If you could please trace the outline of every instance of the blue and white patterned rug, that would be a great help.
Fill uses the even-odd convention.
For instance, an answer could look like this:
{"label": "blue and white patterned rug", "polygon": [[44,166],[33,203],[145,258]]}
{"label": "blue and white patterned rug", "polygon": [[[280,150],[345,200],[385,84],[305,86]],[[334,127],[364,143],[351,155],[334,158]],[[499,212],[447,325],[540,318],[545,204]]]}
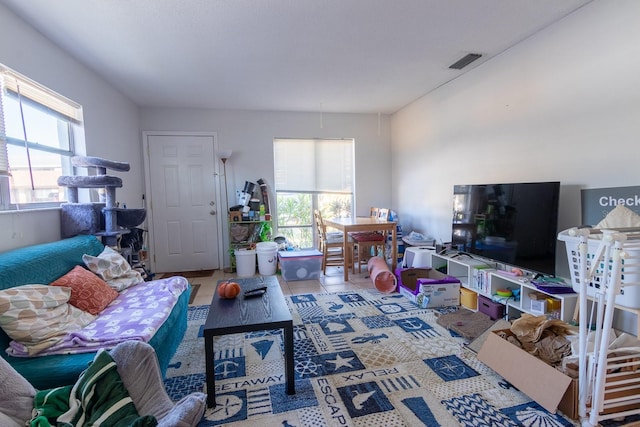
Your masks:
{"label": "blue and white patterned rug", "polygon": [[[448,309],[421,309],[399,294],[382,294],[372,289],[350,292],[294,295],[286,298],[294,319],[296,395],[286,395],[281,333],[277,331],[232,335],[217,338],[215,344],[216,408],[207,410],[201,425],[255,426],[256,424],[291,427],[344,426],[382,427],[397,426],[574,426],[570,420],[548,412],[477,360],[475,353],[464,347],[464,340],[436,324],[437,315]],[[208,314],[208,306],[190,307],[188,331],[168,370],[165,385],[171,397],[176,400],[193,391],[205,391],[204,342],[202,328]]]}

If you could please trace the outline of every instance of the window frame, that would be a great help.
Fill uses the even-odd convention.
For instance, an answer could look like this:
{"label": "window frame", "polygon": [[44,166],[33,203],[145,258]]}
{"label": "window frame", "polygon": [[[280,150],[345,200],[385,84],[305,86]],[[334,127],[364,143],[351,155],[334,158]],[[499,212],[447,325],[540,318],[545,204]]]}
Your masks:
{"label": "window frame", "polygon": [[[324,208],[320,206],[320,199],[324,196],[339,196],[341,195],[349,197],[349,208],[350,212],[346,215],[354,216],[355,187],[355,158],[354,154],[355,144],[355,138],[274,138],[274,171],[277,176],[278,170],[276,148],[277,141],[283,141],[294,142],[297,140],[307,143],[311,141],[321,142],[320,143],[333,141],[350,143],[351,155],[351,163],[349,167],[344,170],[344,177],[350,177],[350,182],[347,190],[342,191],[337,189],[330,190],[306,189],[300,189],[280,188],[277,177],[274,185],[274,189],[276,196],[276,211],[278,214],[274,216],[275,227],[278,231],[290,229],[309,229],[312,237],[312,247],[317,247],[317,233],[315,221],[313,219],[313,210]],[[293,195],[298,194],[310,195],[311,199],[311,209],[309,213],[310,224],[283,225],[279,223],[278,195],[281,194]],[[314,156],[318,154],[317,147],[314,150]]]}
{"label": "window frame", "polygon": [[[7,98],[20,103],[58,120],[58,129],[66,130],[65,135],[67,139],[61,139],[68,148],[60,148],[13,136],[6,136],[6,120],[3,118],[4,126],[0,131],[5,134],[0,136],[3,140],[1,145],[6,145],[6,150],[10,147],[17,147],[27,149],[32,152],[38,152],[56,155],[60,158],[61,175],[70,175],[74,173],[74,168],[70,159],[76,155],[76,140],[82,140],[84,131],[83,114],[81,105],[22,75],[0,64],[0,79],[3,79],[3,93],[0,93],[0,102],[5,103]],[[50,208],[56,208],[67,199],[66,191],[60,200],[40,202],[17,203],[11,200],[12,184],[13,177],[3,175],[0,179],[0,211],[11,211]],[[0,105],[0,114],[3,114],[4,106]],[[58,183],[47,180],[46,184],[56,184]],[[20,86],[20,94],[16,91]]]}

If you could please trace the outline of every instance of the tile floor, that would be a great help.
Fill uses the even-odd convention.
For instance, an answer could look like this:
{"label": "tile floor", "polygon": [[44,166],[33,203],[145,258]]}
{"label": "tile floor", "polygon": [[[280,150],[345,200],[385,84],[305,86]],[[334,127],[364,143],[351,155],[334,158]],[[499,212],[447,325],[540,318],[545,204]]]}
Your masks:
{"label": "tile floor", "polygon": [[[349,274],[349,281],[344,283],[342,267],[328,267],[326,275],[321,274],[320,278],[316,280],[294,281],[286,282],[281,275],[277,275],[279,281],[284,294],[291,295],[303,293],[322,292],[335,292],[356,289],[368,289],[373,288],[373,283],[364,269],[362,273]],[[190,283],[196,284],[201,284],[191,305],[209,305],[216,288],[217,281],[236,277],[235,273],[226,273],[221,270],[215,270],[211,275],[189,278]],[[169,273],[164,273],[163,276],[172,275]]]}

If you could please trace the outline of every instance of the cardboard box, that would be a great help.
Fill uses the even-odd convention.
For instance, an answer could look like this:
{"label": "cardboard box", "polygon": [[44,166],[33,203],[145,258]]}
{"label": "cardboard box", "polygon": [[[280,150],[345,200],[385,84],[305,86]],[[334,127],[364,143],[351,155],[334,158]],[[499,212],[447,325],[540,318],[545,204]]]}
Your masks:
{"label": "cardboard box", "polygon": [[[396,268],[396,274],[398,281],[398,291],[412,301],[424,308],[429,307],[436,307],[448,305],[459,305],[459,296],[460,283],[457,278],[443,274],[436,270],[427,268],[408,268],[410,269]],[[430,285],[436,284],[454,284],[458,286],[434,288],[429,289]],[[418,297],[421,293],[421,286],[428,295],[428,301],[425,302],[424,292],[422,292],[422,296]],[[454,299],[458,301],[454,304],[449,304],[448,301],[453,301]]]}
{"label": "cardboard box", "polygon": [[530,311],[535,314],[544,315],[547,311],[547,303],[546,299],[538,300],[531,299],[530,302]]}
{"label": "cardboard box", "polygon": [[562,412],[566,416],[571,419],[575,420],[579,420],[579,405],[578,401],[579,397],[579,390],[578,385],[579,383],[577,379],[572,379],[570,384],[563,397],[558,405],[558,410]]}
{"label": "cardboard box", "polygon": [[[572,379],[571,383],[557,408],[567,417],[576,420],[579,418],[579,404],[578,400],[579,392],[579,381],[576,379]],[[615,381],[619,381],[628,383],[624,387],[628,387],[628,390],[618,391],[605,391],[605,399],[614,399],[627,397],[637,395],[640,387],[640,371],[627,374],[623,374],[615,378]],[[636,410],[640,408],[640,404],[636,403],[632,403],[617,407],[603,410],[600,414],[606,414],[631,410]],[[611,378],[607,378],[606,383],[613,381]]]}
{"label": "cardboard box", "polygon": [[404,288],[406,290],[415,295],[418,293],[417,282],[418,278],[426,277],[430,274],[431,268],[407,268],[397,267],[395,273],[398,280],[398,289]]}
{"label": "cardboard box", "polygon": [[418,301],[415,302],[422,308],[444,307],[451,306],[458,306],[460,303],[460,283],[447,283],[435,282],[429,279],[429,281],[424,283],[422,281],[426,279],[418,279],[418,283],[420,292],[416,297]]}
{"label": "cardboard box", "polygon": [[[578,406],[579,382],[560,371],[514,345],[496,334],[502,332],[513,335],[509,329],[491,332],[479,352],[477,358],[491,368],[516,387],[547,410],[553,413],[559,410],[567,417],[575,420],[579,419]],[[606,399],[612,399],[637,395],[640,388],[640,371],[620,375],[615,378],[607,378],[607,382],[619,381],[626,382],[627,390],[608,391],[604,393]],[[640,404],[636,403],[630,403],[617,408],[602,411],[602,414],[638,409]]]}
{"label": "cardboard box", "polygon": [[514,335],[509,329],[490,332],[478,354],[477,358],[551,413],[555,413],[567,390],[571,384],[572,379],[560,371],[502,338],[496,334],[503,332],[509,335]]}

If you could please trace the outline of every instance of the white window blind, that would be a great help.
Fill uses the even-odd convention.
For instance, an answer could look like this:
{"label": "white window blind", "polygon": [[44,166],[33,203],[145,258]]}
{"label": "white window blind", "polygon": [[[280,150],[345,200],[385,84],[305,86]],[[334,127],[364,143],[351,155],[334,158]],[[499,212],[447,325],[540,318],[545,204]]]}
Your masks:
{"label": "white window blind", "polygon": [[4,122],[3,96],[2,95],[4,92],[4,80],[0,74],[0,176],[8,176],[9,174],[8,154],[7,149],[6,134]]}
{"label": "white window blind", "polygon": [[81,122],[83,119],[81,106],[75,102],[56,93],[36,82],[16,72],[5,67],[0,66],[0,78],[4,79],[5,90],[11,92],[16,95],[20,94],[21,97],[26,98],[48,109],[64,116],[76,122]]}
{"label": "white window blind", "polygon": [[320,192],[353,193],[353,139],[275,139],[274,144],[275,170],[275,190],[282,192]]}

